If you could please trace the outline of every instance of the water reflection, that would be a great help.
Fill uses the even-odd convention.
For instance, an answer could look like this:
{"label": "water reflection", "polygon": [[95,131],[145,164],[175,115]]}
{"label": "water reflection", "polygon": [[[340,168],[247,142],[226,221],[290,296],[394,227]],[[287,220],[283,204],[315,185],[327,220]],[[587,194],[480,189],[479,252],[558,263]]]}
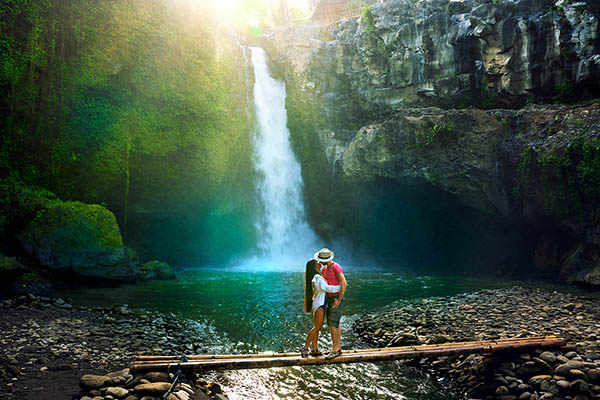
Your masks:
{"label": "water reflection", "polygon": [[[76,304],[97,305],[125,303],[133,307],[151,309],[198,321],[198,328],[210,333],[211,342],[207,344],[214,353],[242,353],[268,351],[299,351],[312,324],[311,315],[302,313],[303,292],[303,275],[299,272],[263,271],[245,271],[217,268],[204,270],[190,270],[182,272],[175,281],[158,281],[112,288],[95,288],[61,293],[72,298]],[[214,373],[214,379],[220,381],[231,399],[420,399],[436,400],[446,398],[446,394],[436,383],[424,378],[397,362],[382,362],[328,366],[278,368],[267,370],[233,371]],[[360,314],[384,309],[397,300],[451,295],[486,288],[506,287],[514,283],[489,278],[417,276],[409,272],[371,269],[367,270],[349,267],[344,270],[349,284],[344,305],[344,317],[342,321],[342,344],[345,349],[367,347],[352,333],[352,324]],[[328,330],[324,327],[319,340],[319,347],[324,351],[330,347]]]}

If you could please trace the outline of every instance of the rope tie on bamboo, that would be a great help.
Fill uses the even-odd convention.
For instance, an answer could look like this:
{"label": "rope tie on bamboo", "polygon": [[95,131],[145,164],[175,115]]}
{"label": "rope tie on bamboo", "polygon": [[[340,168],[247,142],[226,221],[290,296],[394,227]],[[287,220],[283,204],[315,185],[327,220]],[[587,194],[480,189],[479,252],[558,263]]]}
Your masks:
{"label": "rope tie on bamboo", "polygon": [[187,362],[189,361],[188,357],[184,354],[183,353],[177,365],[177,370],[174,375],[174,379],[172,384],[169,389],[165,394],[162,399],[163,400],[167,400],[167,399],[174,389],[179,379],[182,372],[181,365],[182,362]]}

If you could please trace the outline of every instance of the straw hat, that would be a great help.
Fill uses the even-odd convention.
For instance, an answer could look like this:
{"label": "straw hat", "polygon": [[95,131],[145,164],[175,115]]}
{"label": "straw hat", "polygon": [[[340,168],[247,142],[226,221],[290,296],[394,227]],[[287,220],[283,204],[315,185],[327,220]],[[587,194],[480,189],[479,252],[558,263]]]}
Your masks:
{"label": "straw hat", "polygon": [[334,252],[330,250],[327,248],[323,248],[313,255],[315,260],[316,258],[317,262],[328,262],[334,259]]}

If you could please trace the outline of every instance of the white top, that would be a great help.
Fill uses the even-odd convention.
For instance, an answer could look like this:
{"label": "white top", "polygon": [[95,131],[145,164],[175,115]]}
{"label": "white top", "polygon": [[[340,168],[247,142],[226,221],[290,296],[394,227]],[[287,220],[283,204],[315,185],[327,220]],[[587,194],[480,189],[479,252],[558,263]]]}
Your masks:
{"label": "white top", "polygon": [[314,299],[312,305],[312,311],[313,313],[321,306],[325,303],[325,297],[326,293],[338,293],[341,289],[341,285],[328,285],[324,277],[319,274],[315,274],[312,280],[312,283]]}

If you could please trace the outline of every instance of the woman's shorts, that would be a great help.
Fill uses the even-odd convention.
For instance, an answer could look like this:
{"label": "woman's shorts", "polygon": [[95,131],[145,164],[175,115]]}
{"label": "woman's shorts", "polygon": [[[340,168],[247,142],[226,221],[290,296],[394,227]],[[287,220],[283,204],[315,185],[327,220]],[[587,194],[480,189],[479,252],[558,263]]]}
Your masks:
{"label": "woman's shorts", "polygon": [[324,300],[322,305],[317,308],[319,308],[324,310],[325,312],[327,303],[327,297],[325,296]]}

